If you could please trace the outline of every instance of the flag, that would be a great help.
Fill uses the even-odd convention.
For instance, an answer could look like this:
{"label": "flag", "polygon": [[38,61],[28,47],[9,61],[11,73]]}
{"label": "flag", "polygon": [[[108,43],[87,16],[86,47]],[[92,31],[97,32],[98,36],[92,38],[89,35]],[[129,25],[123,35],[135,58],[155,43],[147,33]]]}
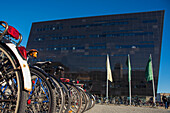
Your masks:
{"label": "flag", "polygon": [[128,80],[130,83],[131,79],[131,68],[130,57],[128,53],[127,63],[128,69]]}
{"label": "flag", "polygon": [[153,80],[153,74],[152,61],[151,55],[150,54],[149,60],[148,60],[145,72],[145,76],[147,81],[149,81]]}
{"label": "flag", "polygon": [[113,81],[112,76],[110,65],[109,57],[107,53],[107,55],[106,67],[107,69],[107,77],[109,81],[110,79],[111,83]]}

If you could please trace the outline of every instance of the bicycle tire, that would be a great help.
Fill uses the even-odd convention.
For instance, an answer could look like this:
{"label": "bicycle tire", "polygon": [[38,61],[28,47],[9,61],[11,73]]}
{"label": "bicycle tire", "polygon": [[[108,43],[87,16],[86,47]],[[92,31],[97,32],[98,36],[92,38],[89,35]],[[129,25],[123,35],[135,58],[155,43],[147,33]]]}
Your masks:
{"label": "bicycle tire", "polygon": [[65,100],[63,92],[63,87],[61,87],[61,85],[55,77],[51,75],[48,75],[52,78],[52,82],[53,81],[55,86],[53,87],[55,87],[56,101],[56,112],[58,113],[62,113],[62,112],[64,108]]}
{"label": "bicycle tire", "polygon": [[87,110],[87,109],[90,103],[90,99],[87,93],[85,91],[85,93],[87,100],[87,104],[85,110],[86,112]]}
{"label": "bicycle tire", "polygon": [[89,94],[86,92],[85,95],[86,93],[87,101],[87,105],[85,111],[89,110],[89,106],[91,106],[91,102]]}
{"label": "bicycle tire", "polygon": [[[37,83],[33,83],[33,88],[31,92],[30,93],[27,103],[27,108],[26,112],[30,113],[34,112],[49,113],[54,113],[56,110],[56,97],[55,92],[54,92],[50,83],[46,77],[42,72],[37,69],[30,67],[31,76],[32,82],[36,82]],[[36,92],[37,89],[40,92]]]}
{"label": "bicycle tire", "polygon": [[56,100],[55,98],[56,102],[56,111],[55,112],[59,113],[63,113],[62,112],[64,108],[65,99],[63,95],[63,87],[61,87],[61,85],[57,79],[55,78],[56,77],[47,73],[41,68],[37,66],[30,66],[33,68],[40,71],[40,72],[44,74],[45,77],[49,79],[49,81],[52,86],[54,92],[56,96]]}
{"label": "bicycle tire", "polygon": [[83,113],[85,111],[87,104],[87,97],[84,91],[81,87],[78,87],[80,91],[82,99],[82,104],[80,112]]}
{"label": "bicycle tire", "polygon": [[27,93],[24,89],[23,86],[23,81],[22,74],[21,70],[17,69],[19,66],[18,60],[16,58],[14,54],[10,52],[7,48],[3,46],[3,43],[1,43],[0,46],[0,64],[1,62],[0,69],[0,89],[1,87],[0,96],[0,112],[11,113],[21,113],[25,112],[26,105]]}
{"label": "bicycle tire", "polygon": [[63,93],[64,91],[63,95],[64,94],[65,101],[62,113],[68,113],[70,109],[71,105],[71,95],[69,89],[65,83],[61,82],[60,82],[62,89],[63,87]]}
{"label": "bicycle tire", "polygon": [[94,108],[95,103],[95,99],[93,95],[89,93],[86,92],[87,97],[88,95],[88,101],[89,99],[88,104],[86,108],[86,111],[92,108],[93,106]]}
{"label": "bicycle tire", "polygon": [[96,99],[95,99],[94,95],[91,94],[92,98],[92,104],[91,108],[93,108],[94,107],[96,103]]}
{"label": "bicycle tire", "polygon": [[81,109],[82,103],[82,99],[81,94],[78,88],[77,87],[70,83],[66,83],[66,84],[69,88],[70,92],[71,90],[72,95],[71,96],[72,100],[72,104],[70,108],[71,112],[75,113],[79,113]]}

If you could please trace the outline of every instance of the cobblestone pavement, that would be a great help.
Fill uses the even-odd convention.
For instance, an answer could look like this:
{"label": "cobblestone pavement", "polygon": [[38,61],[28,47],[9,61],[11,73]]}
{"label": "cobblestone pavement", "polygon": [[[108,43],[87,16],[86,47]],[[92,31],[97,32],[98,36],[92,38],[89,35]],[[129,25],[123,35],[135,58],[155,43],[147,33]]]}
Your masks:
{"label": "cobblestone pavement", "polygon": [[110,105],[102,105],[96,104],[93,108],[88,111],[84,112],[87,113],[170,113],[170,109],[167,110],[167,109],[160,108],[156,108],[142,107],[126,106],[122,106]]}

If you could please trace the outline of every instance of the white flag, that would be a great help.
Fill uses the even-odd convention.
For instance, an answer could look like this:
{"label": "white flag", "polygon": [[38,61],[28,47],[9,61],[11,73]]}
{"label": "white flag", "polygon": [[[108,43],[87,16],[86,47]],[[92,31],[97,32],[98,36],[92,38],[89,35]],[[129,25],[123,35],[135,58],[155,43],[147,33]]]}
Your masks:
{"label": "white flag", "polygon": [[106,64],[107,70],[107,77],[109,81],[110,79],[111,83],[113,81],[112,76],[110,64],[109,57],[107,53],[107,60]]}

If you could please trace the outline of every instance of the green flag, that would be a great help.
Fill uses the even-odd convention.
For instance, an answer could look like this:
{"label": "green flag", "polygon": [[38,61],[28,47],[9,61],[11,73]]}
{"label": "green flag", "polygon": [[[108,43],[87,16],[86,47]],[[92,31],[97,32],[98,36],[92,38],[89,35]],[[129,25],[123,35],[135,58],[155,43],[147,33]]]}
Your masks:
{"label": "green flag", "polygon": [[127,63],[128,69],[128,80],[130,83],[131,79],[131,70],[130,57],[128,53]]}
{"label": "green flag", "polygon": [[151,54],[150,56],[146,67],[145,74],[146,80],[149,81],[153,80],[153,74],[152,61]]}

